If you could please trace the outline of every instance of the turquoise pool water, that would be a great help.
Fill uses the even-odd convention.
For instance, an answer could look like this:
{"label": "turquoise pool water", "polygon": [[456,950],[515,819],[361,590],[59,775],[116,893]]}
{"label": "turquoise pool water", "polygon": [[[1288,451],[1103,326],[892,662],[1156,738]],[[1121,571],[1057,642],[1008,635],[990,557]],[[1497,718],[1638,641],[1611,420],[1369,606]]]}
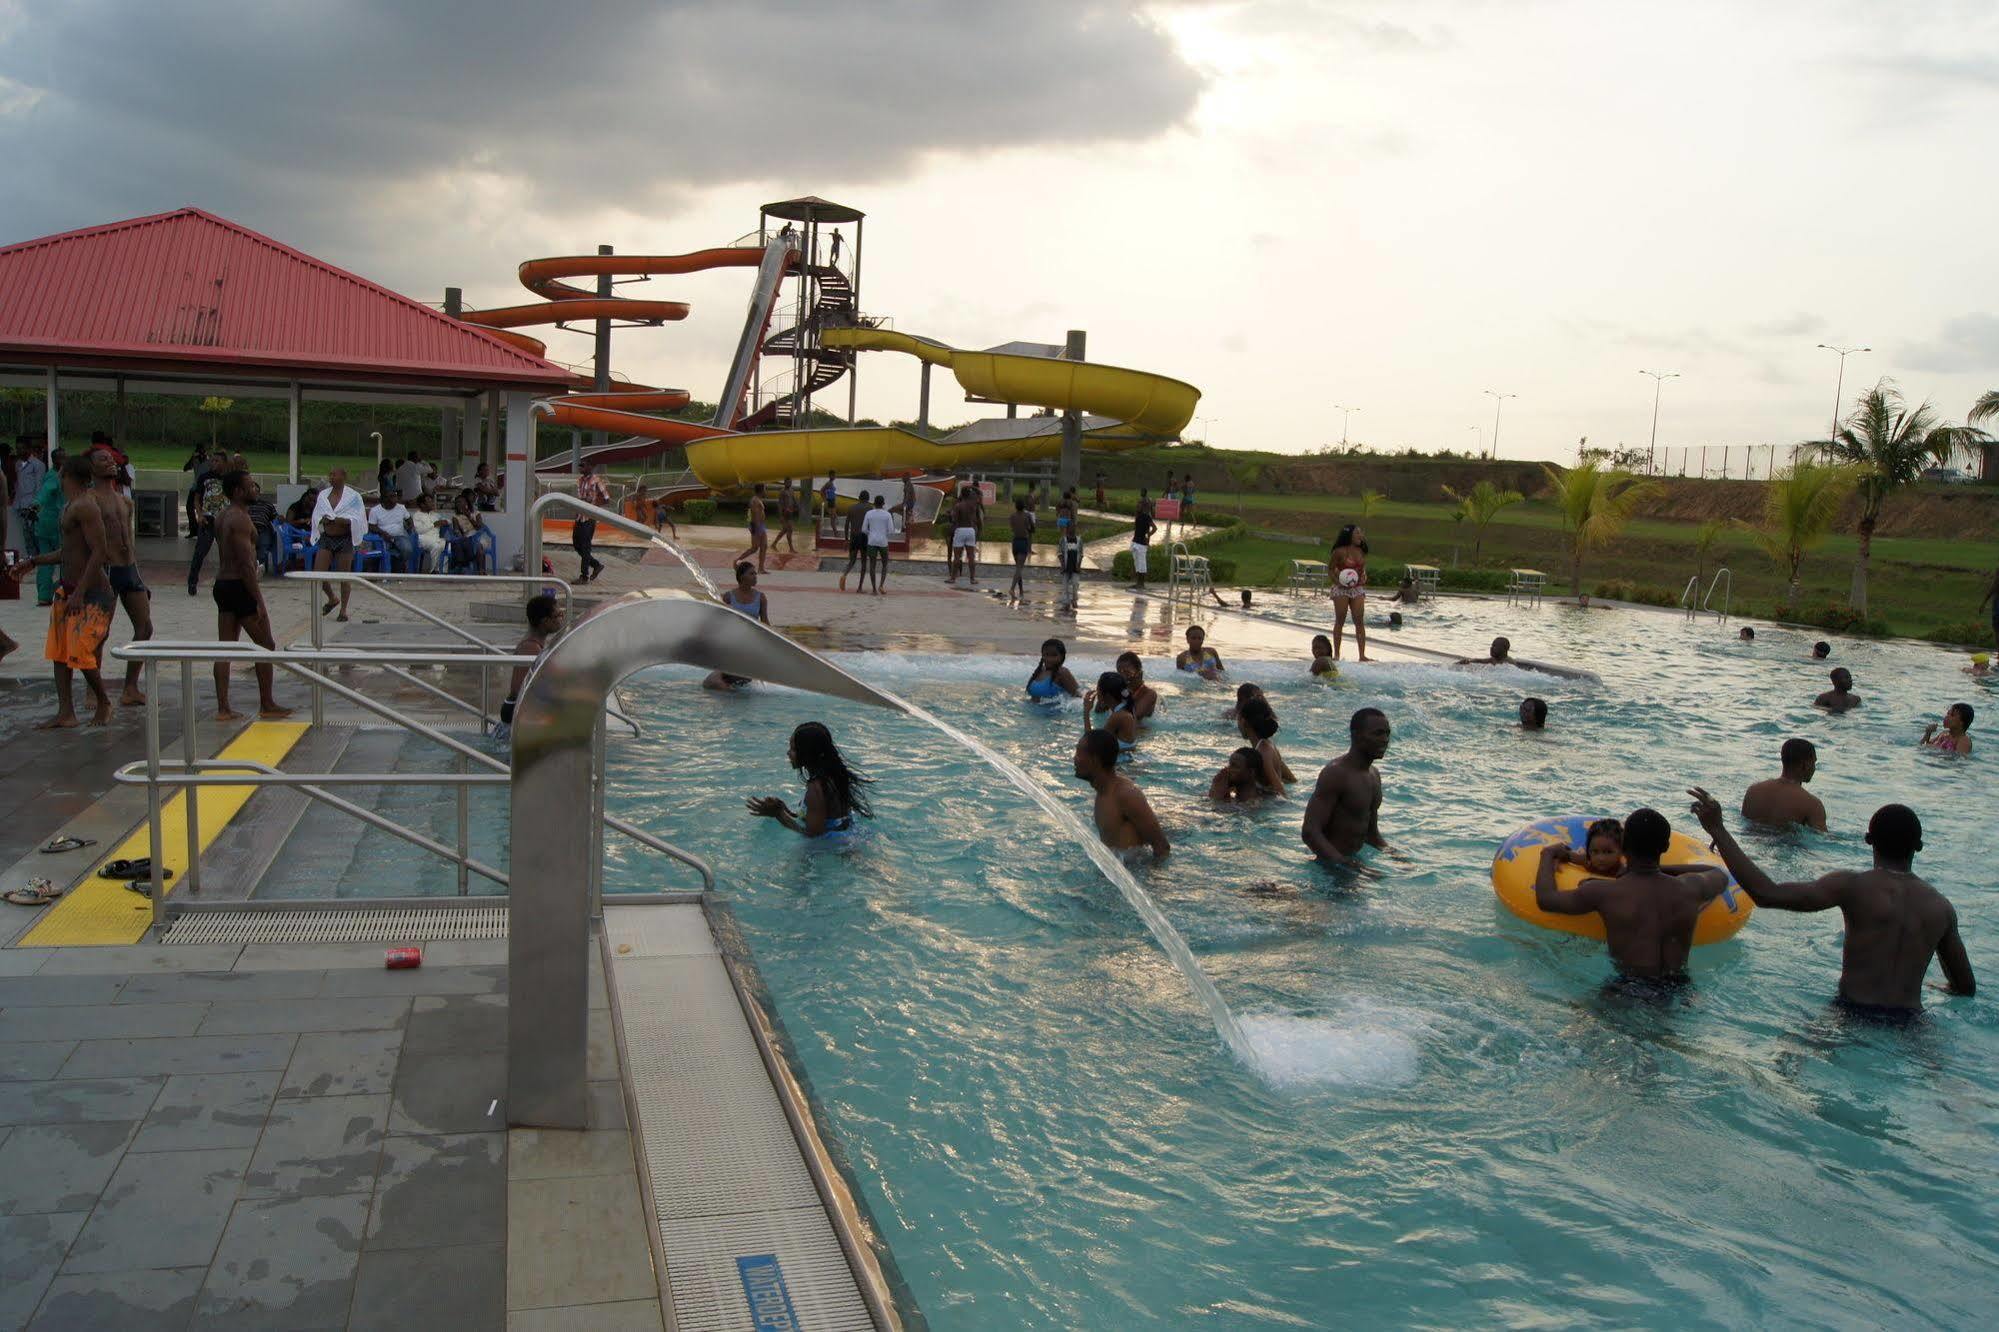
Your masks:
{"label": "turquoise pool water", "polygon": [[[1420,666],[1361,668],[1330,689],[1305,682],[1300,658],[1236,662],[1273,697],[1286,756],[1305,779],[1341,748],[1350,710],[1375,703],[1394,721],[1382,827],[1404,856],[1357,885],[1307,865],[1296,833],[1303,796],[1241,813],[1210,808],[1200,793],[1234,741],[1222,687],[1174,683],[1133,767],[1174,837],[1172,859],[1140,873],[1257,1042],[1256,1067],[1232,1059],[1178,974],[1085,856],[977,760],[909,719],[778,691],[715,697],[674,672],[641,677],[626,692],[653,739],[613,745],[611,805],[714,858],[819,1098],[915,1295],[937,1327],[1648,1325],[1968,1324],[1989,1317],[1999,1293],[1999,1010],[1992,999],[1943,1000],[1908,1031],[1852,1026],[1829,1011],[1840,947],[1838,917],[1760,914],[1737,941],[1696,952],[1692,991],[1666,1008],[1604,996],[1601,946],[1525,926],[1497,908],[1486,879],[1493,845],[1525,819],[1550,812],[1658,806],[1685,827],[1683,787],[1700,780],[1731,805],[1792,733],[1815,740],[1832,835],[1753,838],[1770,866],[1794,876],[1862,862],[1864,818],[1884,799],[1907,799],[1924,815],[1929,846],[1917,865],[1955,899],[1975,965],[1992,963],[1990,756],[1955,762],[1915,751],[1920,724],[1957,699],[1999,704],[1934,649],[1838,642],[1867,707],[1840,719],[1814,712],[1825,668],[1806,659],[1810,638],[1765,627],[1757,643],[1664,616],[1464,605],[1413,616],[1408,631],[1432,645],[1472,648],[1509,631],[1519,654],[1591,667],[1602,684]],[[1017,699],[1028,661],[853,652],[841,664],[980,734],[1085,812],[1085,789],[1068,774],[1078,712],[1043,713]],[[782,754],[790,726],[824,717],[854,761],[877,778],[878,818],[852,848],[829,852],[741,811],[745,793],[797,794]],[[1530,736],[1511,726],[1520,695],[1548,698],[1552,729]],[[614,852],[610,886],[643,887],[646,862]],[[1224,653],[1249,628],[1226,616],[1209,631]]]}

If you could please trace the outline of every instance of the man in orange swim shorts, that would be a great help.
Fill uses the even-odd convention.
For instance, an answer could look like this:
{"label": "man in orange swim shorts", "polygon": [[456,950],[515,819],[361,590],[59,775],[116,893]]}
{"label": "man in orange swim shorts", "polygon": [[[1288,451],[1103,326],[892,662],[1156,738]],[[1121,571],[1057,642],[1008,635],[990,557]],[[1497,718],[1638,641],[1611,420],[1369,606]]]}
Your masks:
{"label": "man in orange swim shorts", "polygon": [[58,715],[39,729],[64,729],[78,726],[73,699],[73,673],[81,672],[94,700],[93,724],[107,724],[112,708],[100,677],[101,652],[110,630],[117,601],[105,570],[107,544],[104,518],[91,491],[92,471],[89,456],[81,454],[64,461],[61,481],[66,500],[59,549],[14,566],[17,573],[38,565],[60,563],[60,577],[50,615],[44,654],[53,665],[58,701]]}

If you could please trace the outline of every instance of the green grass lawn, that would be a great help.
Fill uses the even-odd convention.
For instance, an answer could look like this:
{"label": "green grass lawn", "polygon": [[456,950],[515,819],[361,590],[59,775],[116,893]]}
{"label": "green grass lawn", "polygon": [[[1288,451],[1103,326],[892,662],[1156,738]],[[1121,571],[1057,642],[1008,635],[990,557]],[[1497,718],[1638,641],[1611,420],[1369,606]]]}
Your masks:
{"label": "green grass lawn", "polygon": [[[1874,539],[1869,612],[1895,633],[1956,642],[1988,642],[1990,630],[1976,608],[1999,559],[1999,542],[1888,536]],[[1565,594],[1569,587],[1569,558],[1559,516],[1551,506],[1532,501],[1507,509],[1487,528],[1476,552],[1470,527],[1452,523],[1446,504],[1381,501],[1362,524],[1376,560],[1498,572],[1515,567],[1539,568]],[[1346,521],[1359,521],[1357,496],[1251,494],[1242,497],[1241,516],[1250,527],[1297,541],[1245,535],[1204,545],[1204,554],[1234,561],[1238,582],[1264,586],[1283,584],[1293,558],[1325,559],[1333,532]],[[1613,543],[1587,555],[1582,588],[1594,594],[1676,601],[1695,569],[1693,545],[1697,524],[1644,518],[1634,520]],[[1725,531],[1705,572],[1704,585],[1717,562],[1731,569],[1737,611],[1770,615],[1785,592],[1783,572],[1758,548],[1748,531]],[[1857,539],[1840,532],[1806,557],[1800,597],[1807,611],[1846,601]],[[1212,518],[1237,513],[1236,497],[1205,493],[1196,511]],[[1112,504],[1128,508],[1137,492],[1111,492]]]}

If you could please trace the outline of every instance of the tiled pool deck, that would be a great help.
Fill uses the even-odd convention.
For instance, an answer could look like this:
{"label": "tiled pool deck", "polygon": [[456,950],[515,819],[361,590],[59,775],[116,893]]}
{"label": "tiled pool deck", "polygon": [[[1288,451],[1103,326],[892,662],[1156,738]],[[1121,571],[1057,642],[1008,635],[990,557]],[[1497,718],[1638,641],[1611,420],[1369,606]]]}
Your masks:
{"label": "tiled pool deck", "polygon": [[578,1133],[505,1128],[506,989],[503,942],[430,944],[422,969],[385,971],[380,945],[204,946],[0,951],[0,1329],[661,1328],[660,1309],[601,975],[592,973],[591,1051],[592,1128]]}

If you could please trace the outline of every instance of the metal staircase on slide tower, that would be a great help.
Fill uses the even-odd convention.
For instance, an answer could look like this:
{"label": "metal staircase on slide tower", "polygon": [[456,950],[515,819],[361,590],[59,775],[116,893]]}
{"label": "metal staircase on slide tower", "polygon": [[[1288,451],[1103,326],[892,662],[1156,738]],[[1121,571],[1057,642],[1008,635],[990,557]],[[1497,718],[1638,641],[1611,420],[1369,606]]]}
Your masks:
{"label": "metal staircase on slide tower", "polygon": [[832,265],[813,265],[804,268],[800,276],[816,282],[816,297],[804,322],[784,329],[766,339],[759,350],[762,356],[786,359],[803,359],[808,367],[804,383],[762,405],[738,424],[740,430],[789,429],[799,423],[799,403],[831,386],[852,369],[854,352],[828,349],[818,345],[818,333],[825,328],[851,326],[857,319],[853,289],[846,275]]}

